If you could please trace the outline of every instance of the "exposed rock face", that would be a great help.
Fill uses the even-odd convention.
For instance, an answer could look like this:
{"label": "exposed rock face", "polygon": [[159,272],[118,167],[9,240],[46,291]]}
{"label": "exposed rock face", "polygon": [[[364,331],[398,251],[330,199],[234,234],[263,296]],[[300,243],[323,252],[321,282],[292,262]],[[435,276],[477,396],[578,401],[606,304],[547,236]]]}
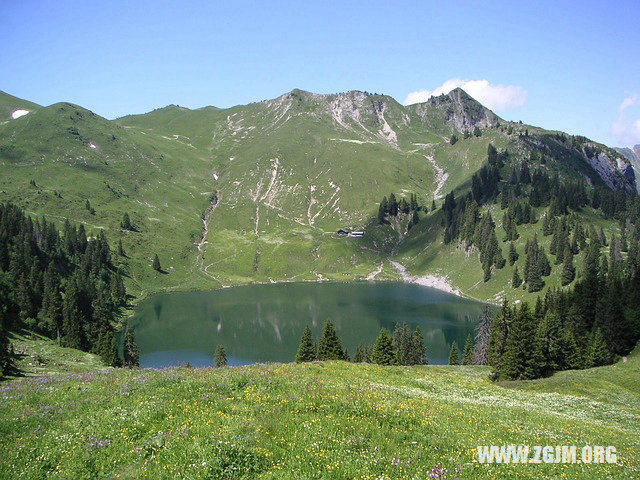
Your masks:
{"label": "exposed rock face", "polygon": [[593,153],[588,150],[583,149],[583,155],[585,159],[602,179],[611,189],[616,190],[620,189],[631,192],[636,191],[637,187],[635,175],[631,162],[626,158],[621,155],[615,156],[603,151]]}
{"label": "exposed rock face", "polygon": [[[640,175],[640,145],[636,145],[632,148],[616,148],[615,150],[625,156],[630,162],[632,166],[633,170],[636,175]],[[640,185],[636,184],[639,190],[640,192]]]}
{"label": "exposed rock face", "polygon": [[396,131],[398,127],[407,125],[410,120],[408,115],[403,111],[403,107],[392,98],[384,95],[371,94],[360,91],[354,91],[338,94],[316,94],[296,89],[274,100],[266,102],[268,106],[281,112],[278,118],[283,118],[301,114],[318,117],[328,117],[339,127],[367,137],[380,139],[392,145],[397,145],[398,140]]}
{"label": "exposed rock face", "polygon": [[415,111],[422,119],[428,122],[434,110],[439,112],[443,121],[458,132],[471,131],[476,127],[485,128],[496,125],[500,120],[498,116],[471,97],[464,90],[457,88],[447,94],[436,97],[431,97],[427,102],[415,105]]}

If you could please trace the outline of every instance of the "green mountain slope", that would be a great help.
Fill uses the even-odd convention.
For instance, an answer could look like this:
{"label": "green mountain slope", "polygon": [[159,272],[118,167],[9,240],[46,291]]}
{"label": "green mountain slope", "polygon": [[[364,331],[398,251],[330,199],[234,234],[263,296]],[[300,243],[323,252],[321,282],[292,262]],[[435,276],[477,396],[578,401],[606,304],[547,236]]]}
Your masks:
{"label": "green mountain slope", "polygon": [[34,103],[15,97],[4,92],[0,91],[0,124],[12,120],[15,112],[18,111],[18,115],[23,111],[31,112],[41,107]]}
{"label": "green mountain slope", "polygon": [[[622,155],[585,139],[569,142],[557,133],[504,121],[459,89],[419,105],[403,106],[390,97],[355,91],[323,96],[296,89],[275,99],[227,109],[209,107],[192,110],[173,105],[142,115],[131,115],[111,122],[72,104],[56,104],[0,125],[0,200],[12,200],[31,212],[84,223],[91,228],[109,228],[109,239],[122,239],[129,258],[121,259],[135,295],[164,289],[207,288],[261,281],[375,278],[379,280],[401,278],[389,260],[398,260],[413,273],[447,275],[446,264],[459,266],[469,256],[456,250],[434,248],[441,238],[439,217],[422,215],[424,222],[407,234],[405,222],[392,226],[376,226],[375,214],[381,198],[394,192],[399,198],[417,194],[418,203],[428,207],[451,190],[466,191],[472,175],[485,163],[488,144],[509,152],[514,163],[529,159],[533,153],[545,159],[544,169],[572,178],[578,175],[591,184],[630,191],[636,184]],[[483,299],[493,298],[505,288],[506,279],[498,275],[480,289],[471,288],[480,280],[475,264],[449,279],[464,293]],[[334,234],[339,228],[366,229],[365,238],[343,238]],[[139,232],[123,232],[119,227],[123,212],[129,212]],[[154,273],[149,265],[156,252],[167,274]],[[88,198],[96,212],[94,216],[84,207]],[[459,141],[449,142],[454,133]]]}
{"label": "green mountain slope", "polygon": [[[212,191],[210,162],[205,154],[176,141],[160,138],[149,138],[143,133],[131,131],[72,104],[56,104],[36,111],[0,126],[0,188],[2,200],[14,202],[31,213],[62,222],[67,218],[72,222],[85,224],[89,232],[106,229],[113,243],[121,238],[128,258],[122,260],[133,293],[139,294],[151,286],[156,289],[178,285],[197,285],[193,243],[199,235],[201,215],[208,205]],[[164,268],[173,275],[157,275],[148,267],[156,251],[162,257]],[[129,213],[137,232],[126,232],[119,228],[124,211]],[[85,206],[88,199],[96,214],[91,214]]]}

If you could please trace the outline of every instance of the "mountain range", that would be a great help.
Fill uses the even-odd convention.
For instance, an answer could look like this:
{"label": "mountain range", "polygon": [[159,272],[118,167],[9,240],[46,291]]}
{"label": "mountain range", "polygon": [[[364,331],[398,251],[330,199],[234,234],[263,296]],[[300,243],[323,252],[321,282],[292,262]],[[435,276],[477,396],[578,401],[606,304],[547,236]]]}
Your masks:
{"label": "mountain range", "polygon": [[[420,104],[404,106],[388,96],[356,91],[322,96],[296,89],[275,99],[224,109],[208,107],[193,110],[174,105],[109,121],[75,104],[59,103],[45,107],[0,92],[0,201],[12,201],[32,214],[84,224],[89,231],[107,230],[110,241],[121,240],[127,256],[120,261],[130,290],[140,297],[160,290],[217,288],[254,282],[420,278],[426,282],[484,300],[496,300],[503,296],[527,298],[527,292],[509,290],[511,271],[505,268],[485,283],[474,252],[442,242],[442,218],[430,208],[452,190],[461,195],[470,189],[472,176],[486,163],[489,144],[508,154],[510,168],[526,162],[561,178],[584,180],[589,187],[635,192],[639,149],[613,149],[587,139],[503,120],[459,88]],[[406,220],[380,224],[375,216],[381,199],[393,193],[398,199],[415,195],[421,208],[420,222],[410,230]],[[589,208],[578,213],[584,220],[614,232],[616,225]],[[539,224],[524,227],[517,248],[541,229]],[[354,238],[335,235],[338,229],[365,231],[364,238]],[[499,206],[488,205],[497,227],[501,227]],[[159,274],[150,267],[156,253],[166,274]],[[120,228],[124,212],[130,216],[134,230]],[[559,286],[558,274],[550,275],[548,286]]]}

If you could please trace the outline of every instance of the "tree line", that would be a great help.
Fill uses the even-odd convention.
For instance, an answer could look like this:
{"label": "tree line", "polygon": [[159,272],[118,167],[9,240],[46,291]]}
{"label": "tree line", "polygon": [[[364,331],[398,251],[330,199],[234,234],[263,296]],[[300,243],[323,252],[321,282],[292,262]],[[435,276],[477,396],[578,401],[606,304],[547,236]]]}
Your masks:
{"label": "tree line", "polygon": [[400,215],[411,216],[408,226],[409,230],[420,221],[419,214],[418,212],[423,208],[418,203],[416,194],[411,194],[409,202],[403,197],[398,201],[395,193],[390,193],[388,200],[385,195],[380,203],[377,216],[379,224],[383,225],[389,223],[388,217],[397,217]]}
{"label": "tree line", "polygon": [[[406,323],[400,323],[395,326],[393,334],[389,334],[388,330],[383,327],[373,345],[359,345],[356,349],[353,359],[355,363],[373,363],[381,365],[424,365],[428,363],[426,350],[422,333],[418,326],[412,331]],[[350,355],[342,345],[332,322],[328,320],[324,327],[320,339],[316,345],[310,328],[306,325],[303,332],[295,359],[297,363],[308,362],[318,360],[338,360],[351,361]]]}

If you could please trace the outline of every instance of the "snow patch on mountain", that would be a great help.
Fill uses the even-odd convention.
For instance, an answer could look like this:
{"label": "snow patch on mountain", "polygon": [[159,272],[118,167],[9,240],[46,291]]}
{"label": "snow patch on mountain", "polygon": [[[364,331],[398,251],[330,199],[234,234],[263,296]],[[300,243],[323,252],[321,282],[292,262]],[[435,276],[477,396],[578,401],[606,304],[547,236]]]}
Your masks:
{"label": "snow patch on mountain", "polygon": [[18,109],[11,113],[11,117],[12,119],[16,119],[26,115],[31,112],[29,110],[19,109]]}

